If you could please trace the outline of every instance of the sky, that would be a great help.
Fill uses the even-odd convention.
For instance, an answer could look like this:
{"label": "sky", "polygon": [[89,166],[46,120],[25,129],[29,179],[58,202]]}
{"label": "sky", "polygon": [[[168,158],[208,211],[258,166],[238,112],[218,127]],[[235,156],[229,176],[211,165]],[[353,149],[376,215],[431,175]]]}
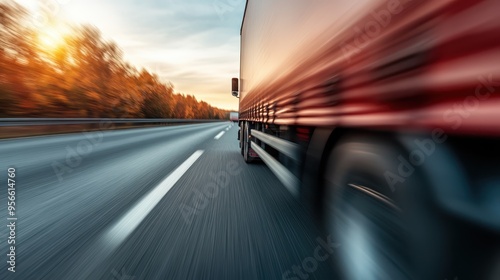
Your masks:
{"label": "sky", "polygon": [[165,82],[172,82],[176,92],[193,95],[198,99],[220,108],[231,110],[238,110],[238,100],[230,95],[231,77],[239,77],[239,51],[240,29],[246,0],[18,0],[17,2],[33,11],[48,10],[58,18],[69,22],[93,25],[100,29],[104,38],[116,42],[124,52],[125,60],[138,68],[145,68],[155,73]]}

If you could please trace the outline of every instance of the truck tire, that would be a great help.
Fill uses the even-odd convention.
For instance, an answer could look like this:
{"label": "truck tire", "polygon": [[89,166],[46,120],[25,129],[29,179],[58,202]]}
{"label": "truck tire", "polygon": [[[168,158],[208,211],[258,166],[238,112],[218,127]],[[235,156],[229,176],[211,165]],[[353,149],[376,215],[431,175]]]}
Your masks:
{"label": "truck tire", "polygon": [[240,129],[238,133],[239,133],[239,142],[240,152],[241,156],[244,156],[244,147],[243,143],[244,135],[244,123],[241,123],[240,125]]}
{"label": "truck tire", "polygon": [[254,158],[249,155],[250,145],[250,140],[248,136],[250,133],[250,127],[248,123],[249,122],[244,122],[243,134],[242,143],[242,149],[244,160],[246,163],[250,163],[254,161]]}
{"label": "truck tire", "polygon": [[423,197],[421,190],[425,188],[425,178],[416,171],[395,187],[390,185],[387,179],[388,172],[397,172],[400,163],[397,158],[406,153],[395,145],[386,143],[382,140],[376,140],[371,137],[352,136],[340,140],[329,156],[324,174],[325,183],[324,218],[325,228],[331,239],[340,245],[333,253],[335,270],[339,274],[338,279],[435,279],[430,277],[436,277],[440,268],[432,267],[432,263],[442,263],[443,258],[449,257],[444,255],[445,238],[440,238],[444,233],[433,216],[428,203],[429,199]]}

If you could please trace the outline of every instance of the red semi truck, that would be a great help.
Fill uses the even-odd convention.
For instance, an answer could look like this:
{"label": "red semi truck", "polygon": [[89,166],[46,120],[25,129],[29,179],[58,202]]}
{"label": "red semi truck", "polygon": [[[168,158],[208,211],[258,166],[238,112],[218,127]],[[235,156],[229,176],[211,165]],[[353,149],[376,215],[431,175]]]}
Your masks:
{"label": "red semi truck", "polygon": [[[241,30],[241,76],[232,80],[232,94],[239,98],[239,137],[242,156],[246,162],[263,161],[294,195],[302,200],[330,238],[341,245],[333,254],[338,279],[489,279],[500,279],[500,147],[500,31],[500,0],[441,1],[421,0],[315,0],[248,0]],[[286,274],[283,279],[303,279],[301,274]]]}

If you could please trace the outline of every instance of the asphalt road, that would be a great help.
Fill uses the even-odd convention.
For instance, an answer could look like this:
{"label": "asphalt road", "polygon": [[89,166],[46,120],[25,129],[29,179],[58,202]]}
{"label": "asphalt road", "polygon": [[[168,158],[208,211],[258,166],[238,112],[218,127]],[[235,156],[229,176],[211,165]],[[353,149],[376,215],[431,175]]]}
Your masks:
{"label": "asphalt road", "polygon": [[[0,221],[8,226],[8,168],[15,168],[16,203],[15,208],[15,273],[8,270],[10,249],[8,238],[12,233],[6,225],[1,227],[0,279],[115,279],[119,280],[158,279],[329,279],[331,263],[329,258],[323,261],[314,261],[321,236],[306,212],[263,163],[246,165],[241,156],[236,138],[237,127],[227,123],[207,124],[82,133],[7,140],[0,141]],[[328,256],[328,248],[324,247],[322,252]]]}

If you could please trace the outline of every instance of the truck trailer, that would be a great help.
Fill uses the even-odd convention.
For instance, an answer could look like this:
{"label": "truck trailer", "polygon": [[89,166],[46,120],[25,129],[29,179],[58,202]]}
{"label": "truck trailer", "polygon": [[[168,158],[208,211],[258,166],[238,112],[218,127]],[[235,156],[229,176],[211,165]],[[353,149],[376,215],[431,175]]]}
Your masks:
{"label": "truck trailer", "polygon": [[239,118],[239,113],[237,112],[230,112],[230,121],[234,122],[238,122]]}
{"label": "truck trailer", "polygon": [[[264,162],[295,197],[303,203],[326,235],[340,245],[331,260],[337,274],[334,279],[466,279],[500,279],[500,126],[500,0],[443,1],[417,0],[247,0],[241,31],[240,77],[232,79],[232,95],[239,98],[239,139],[242,156],[247,163]],[[299,275],[289,273],[282,279],[304,279]]]}

